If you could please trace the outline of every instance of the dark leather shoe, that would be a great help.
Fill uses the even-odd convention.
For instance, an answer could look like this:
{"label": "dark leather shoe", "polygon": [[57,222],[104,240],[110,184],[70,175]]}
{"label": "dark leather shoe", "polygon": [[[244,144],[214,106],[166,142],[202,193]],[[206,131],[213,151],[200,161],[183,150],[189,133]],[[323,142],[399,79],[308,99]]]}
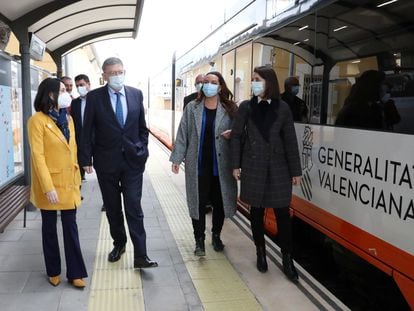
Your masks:
{"label": "dark leather shoe", "polygon": [[142,257],[138,257],[134,259],[134,268],[136,269],[147,268],[158,267],[158,263],[149,259],[148,256],[144,256]]}
{"label": "dark leather shoe", "polygon": [[125,246],[120,247],[116,246],[115,246],[111,252],[109,253],[108,257],[108,261],[110,262],[114,262],[118,261],[121,257],[121,256],[125,251]]}
{"label": "dark leather shoe", "polygon": [[201,257],[199,256],[204,256],[206,255],[205,250],[205,245],[204,238],[196,238],[196,244],[194,252],[195,256]]}
{"label": "dark leather shoe", "polygon": [[297,283],[299,278],[296,269],[295,269],[292,257],[290,253],[283,253],[282,261],[283,265],[283,271],[284,273],[288,278],[290,280],[294,283]]}
{"label": "dark leather shoe", "polygon": [[258,246],[256,247],[257,259],[257,270],[263,273],[267,272],[268,268],[267,260],[266,259],[266,255],[265,246]]}

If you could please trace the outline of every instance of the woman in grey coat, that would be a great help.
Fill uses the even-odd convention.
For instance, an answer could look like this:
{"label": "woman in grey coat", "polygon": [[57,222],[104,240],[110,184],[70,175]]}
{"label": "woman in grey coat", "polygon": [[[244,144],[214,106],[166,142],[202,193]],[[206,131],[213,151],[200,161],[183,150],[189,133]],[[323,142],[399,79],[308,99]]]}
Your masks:
{"label": "woman in grey coat", "polygon": [[234,215],[236,210],[237,184],[232,175],[232,166],[230,162],[230,135],[233,116],[236,114],[237,106],[232,100],[233,95],[228,88],[220,72],[210,72],[204,78],[202,89],[197,99],[189,103],[184,110],[173,149],[170,159],[172,163],[172,171],[177,174],[181,162],[185,162],[185,172],[187,203],[192,221],[196,246],[194,252],[196,256],[205,256],[205,206],[209,201],[213,204],[212,223],[212,243],[215,251],[222,251],[224,247],[220,237],[225,217],[230,217]]}
{"label": "woman in grey coat", "polygon": [[263,218],[264,214],[264,208],[272,208],[276,216],[278,232],[283,256],[283,264],[284,272],[290,280],[297,282],[298,276],[292,260],[292,243],[291,221],[289,213],[289,206],[292,195],[292,185],[299,185],[301,177],[301,168],[297,142],[292,115],[289,106],[281,100],[276,73],[270,66],[255,67],[252,79],[253,98],[241,103],[232,128],[232,137],[231,141],[233,172],[234,179],[241,179],[241,200],[250,205],[250,214],[251,226],[257,254],[257,269],[261,272],[266,272],[268,268],[266,259]]}

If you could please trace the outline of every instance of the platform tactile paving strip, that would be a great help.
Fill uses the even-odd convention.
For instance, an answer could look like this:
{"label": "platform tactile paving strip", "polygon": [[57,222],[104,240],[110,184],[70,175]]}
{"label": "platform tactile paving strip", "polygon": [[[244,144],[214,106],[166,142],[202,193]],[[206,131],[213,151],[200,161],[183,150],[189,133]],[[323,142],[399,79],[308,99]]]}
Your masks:
{"label": "platform tactile paving strip", "polygon": [[156,194],[188,271],[192,279],[201,301],[205,310],[209,311],[220,310],[236,310],[241,311],[246,310],[253,311],[262,309],[255,297],[239,276],[227,259],[224,253],[214,251],[211,245],[211,238],[208,234],[206,238],[206,256],[201,258],[194,256],[194,241],[192,225],[188,214],[188,210],[185,198],[170,179],[161,166],[154,157],[150,157],[147,163],[147,171]]}
{"label": "platform tactile paving strip", "polygon": [[110,235],[108,223],[106,217],[102,217],[95,261],[94,271],[91,283],[91,288],[89,298],[88,311],[111,311],[115,310],[130,311],[145,311],[140,272],[133,270],[133,246],[129,241],[126,246],[126,251],[118,262],[112,263],[108,262],[107,257],[112,248],[112,239]]}

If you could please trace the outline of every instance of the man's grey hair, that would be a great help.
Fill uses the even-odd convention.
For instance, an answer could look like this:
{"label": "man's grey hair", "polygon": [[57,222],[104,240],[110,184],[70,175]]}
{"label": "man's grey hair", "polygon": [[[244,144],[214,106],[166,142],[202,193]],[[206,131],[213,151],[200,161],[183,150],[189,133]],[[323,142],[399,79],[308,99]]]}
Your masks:
{"label": "man's grey hair", "polygon": [[123,66],[123,64],[121,60],[122,59],[120,59],[116,57],[109,57],[111,58],[107,58],[104,62],[102,66],[102,69],[104,73],[107,66],[109,66],[119,64],[122,66]]}

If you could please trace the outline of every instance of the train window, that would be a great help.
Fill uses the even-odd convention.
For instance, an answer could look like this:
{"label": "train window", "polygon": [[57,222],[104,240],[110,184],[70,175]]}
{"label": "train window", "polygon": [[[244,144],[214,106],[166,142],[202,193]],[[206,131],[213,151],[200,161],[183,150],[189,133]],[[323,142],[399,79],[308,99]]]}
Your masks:
{"label": "train window", "polygon": [[377,57],[367,57],[369,58],[347,60],[347,61],[339,62],[331,69],[329,79],[329,88],[328,101],[327,124],[335,124],[337,116],[351,90],[352,85],[354,84],[357,77],[364,72],[371,69],[378,70]]}
{"label": "train window", "polygon": [[236,49],[236,67],[235,74],[234,97],[236,102],[237,102],[250,98],[250,89],[251,67],[251,42]]}

